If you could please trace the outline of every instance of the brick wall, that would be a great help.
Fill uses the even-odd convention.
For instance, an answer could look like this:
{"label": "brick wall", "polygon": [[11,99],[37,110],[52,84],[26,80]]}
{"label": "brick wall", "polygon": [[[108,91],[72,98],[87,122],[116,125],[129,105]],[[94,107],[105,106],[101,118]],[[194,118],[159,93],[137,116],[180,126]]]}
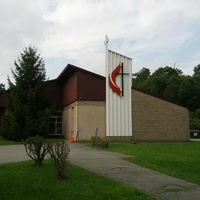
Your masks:
{"label": "brick wall", "polygon": [[188,109],[155,97],[141,92],[134,89],[132,91],[132,120],[133,140],[138,140],[167,141],[180,141],[189,140],[189,113]]}

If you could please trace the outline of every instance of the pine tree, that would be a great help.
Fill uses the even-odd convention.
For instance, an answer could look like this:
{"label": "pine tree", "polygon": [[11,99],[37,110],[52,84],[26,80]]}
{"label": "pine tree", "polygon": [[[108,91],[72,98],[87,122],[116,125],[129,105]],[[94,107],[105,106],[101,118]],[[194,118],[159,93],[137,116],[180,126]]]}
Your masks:
{"label": "pine tree", "polygon": [[1,130],[3,137],[10,139],[14,139],[18,140],[23,138],[24,139],[30,136],[41,135],[45,137],[48,133],[49,120],[51,112],[48,109],[48,104],[46,99],[44,90],[46,78],[46,73],[44,60],[40,56],[35,47],[29,46],[24,49],[21,54],[17,61],[14,62],[15,67],[14,71],[12,68],[12,74],[15,81],[13,84],[8,76],[8,91],[6,96],[7,110],[7,114],[2,121]]}
{"label": "pine tree", "polygon": [[0,83],[0,92],[4,92],[5,90],[5,85],[2,83]]}

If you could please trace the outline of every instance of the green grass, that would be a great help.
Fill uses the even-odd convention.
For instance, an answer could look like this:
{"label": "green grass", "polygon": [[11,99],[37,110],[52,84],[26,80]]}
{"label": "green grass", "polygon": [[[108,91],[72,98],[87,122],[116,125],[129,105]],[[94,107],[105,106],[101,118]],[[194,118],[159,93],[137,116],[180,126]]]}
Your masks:
{"label": "green grass", "polygon": [[179,142],[181,143],[175,142],[171,143],[157,142],[140,142],[136,144],[133,144],[129,142],[110,142],[110,146],[109,146],[108,150],[125,154],[132,156],[126,159],[134,163],[166,174],[183,179],[199,184],[200,184],[200,142]]}
{"label": "green grass", "polygon": [[6,140],[1,137],[0,138],[0,146],[5,145],[11,145],[22,144],[22,142],[18,141],[14,141]]}
{"label": "green grass", "polygon": [[17,163],[5,164],[0,165],[0,200],[23,200],[21,199],[32,200],[75,200],[79,199],[84,200],[92,199],[97,200],[103,200],[107,199],[112,200],[128,200],[132,199],[139,200],[153,200],[154,198],[148,196],[142,192],[130,187],[93,173],[87,171],[83,169],[70,164],[68,166],[68,170],[69,178],[65,180],[59,180],[56,176],[55,172],[52,165],[50,161],[46,160],[42,166],[40,167],[34,165],[33,161],[29,161]]}
{"label": "green grass", "polygon": [[[1,137],[0,138],[0,146],[5,145],[10,145],[23,144],[23,142],[21,141],[16,141],[6,140]],[[65,141],[67,140],[60,138],[62,139],[58,138],[50,138],[46,140],[55,141]]]}

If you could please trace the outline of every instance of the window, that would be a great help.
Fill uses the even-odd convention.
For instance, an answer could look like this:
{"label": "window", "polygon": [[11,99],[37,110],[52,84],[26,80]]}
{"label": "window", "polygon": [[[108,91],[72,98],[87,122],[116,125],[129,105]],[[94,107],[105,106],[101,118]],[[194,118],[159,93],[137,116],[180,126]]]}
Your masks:
{"label": "window", "polygon": [[50,119],[50,135],[61,135],[62,133],[62,117],[60,116],[52,116]]}

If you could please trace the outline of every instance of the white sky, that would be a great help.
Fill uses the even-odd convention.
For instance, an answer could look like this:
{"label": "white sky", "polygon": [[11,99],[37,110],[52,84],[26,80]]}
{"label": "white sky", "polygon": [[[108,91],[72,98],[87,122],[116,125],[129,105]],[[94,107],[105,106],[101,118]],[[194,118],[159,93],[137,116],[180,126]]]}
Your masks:
{"label": "white sky", "polygon": [[105,34],[110,38],[109,46],[110,49],[125,55],[133,59],[133,73],[138,71],[144,67],[149,68],[152,72],[160,67],[173,66],[176,62],[176,67],[182,70],[185,74],[192,75],[194,66],[200,64],[200,0],[33,0],[0,0],[0,83],[7,84],[7,76],[12,77],[11,68],[14,68],[14,62],[20,54],[24,47],[31,44],[38,48],[45,61],[47,74],[48,79],[55,79],[68,63],[69,63],[105,76],[105,48],[104,44]]}

